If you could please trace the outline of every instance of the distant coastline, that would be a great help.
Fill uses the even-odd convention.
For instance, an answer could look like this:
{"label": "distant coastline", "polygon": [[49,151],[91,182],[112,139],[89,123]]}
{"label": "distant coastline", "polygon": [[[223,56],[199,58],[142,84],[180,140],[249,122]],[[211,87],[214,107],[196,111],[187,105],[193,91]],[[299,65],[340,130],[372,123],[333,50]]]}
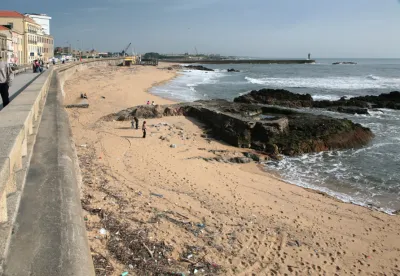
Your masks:
{"label": "distant coastline", "polygon": [[188,64],[196,63],[205,64],[311,64],[316,62],[316,60],[301,59],[297,60],[293,59],[289,60],[281,59],[275,60],[253,59],[213,59],[214,60],[208,59],[198,60],[178,59],[169,59],[165,60],[159,60],[159,62],[179,63]]}

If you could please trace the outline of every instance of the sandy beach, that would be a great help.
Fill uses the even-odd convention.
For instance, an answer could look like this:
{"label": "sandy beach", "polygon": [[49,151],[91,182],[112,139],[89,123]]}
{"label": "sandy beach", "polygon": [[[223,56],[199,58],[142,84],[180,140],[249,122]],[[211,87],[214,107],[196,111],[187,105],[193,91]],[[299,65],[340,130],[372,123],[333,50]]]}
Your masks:
{"label": "sandy beach", "polygon": [[234,164],[204,161],[203,157],[213,157],[221,155],[240,156],[247,150],[232,147],[203,135],[206,130],[198,121],[180,116],[146,120],[148,127],[147,138],[143,139],[141,130],[132,129],[129,122],[107,121],[102,118],[126,108],[152,101],[159,105],[173,102],[148,94],[147,89],[176,77],[179,72],[160,68],[171,66],[163,63],[157,67],[105,67],[90,69],[75,74],[65,85],[65,104],[75,103],[82,92],[87,94],[90,106],[86,109],[67,109],[82,173],[82,202],[90,245],[97,275],[120,275],[124,272],[134,275],[364,275],[400,275],[400,218],[339,201],[323,194],[285,183],[261,170],[258,164]]}

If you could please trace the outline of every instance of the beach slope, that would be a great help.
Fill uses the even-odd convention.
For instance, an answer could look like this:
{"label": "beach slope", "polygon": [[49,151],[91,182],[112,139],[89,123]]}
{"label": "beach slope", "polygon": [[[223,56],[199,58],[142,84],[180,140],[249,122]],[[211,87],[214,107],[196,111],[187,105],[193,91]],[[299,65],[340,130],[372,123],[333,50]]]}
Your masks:
{"label": "beach slope", "polygon": [[76,74],[65,84],[66,104],[76,102],[82,92],[87,94],[90,107],[86,109],[68,109],[69,116],[82,174],[82,201],[90,244],[97,275],[119,275],[126,270],[131,275],[183,275],[178,273],[205,275],[389,275],[400,274],[400,218],[339,201],[322,194],[285,183],[262,171],[256,163],[236,164],[210,161],[214,158],[222,155],[241,156],[244,150],[232,147],[209,138],[204,134],[205,130],[196,120],[179,116],[147,120],[147,138],[143,140],[141,130],[132,129],[129,122],[105,121],[103,117],[123,109],[153,101],[158,104],[167,104],[172,102],[147,93],[149,88],[176,76],[178,72],[151,67],[108,67],[90,69]]}

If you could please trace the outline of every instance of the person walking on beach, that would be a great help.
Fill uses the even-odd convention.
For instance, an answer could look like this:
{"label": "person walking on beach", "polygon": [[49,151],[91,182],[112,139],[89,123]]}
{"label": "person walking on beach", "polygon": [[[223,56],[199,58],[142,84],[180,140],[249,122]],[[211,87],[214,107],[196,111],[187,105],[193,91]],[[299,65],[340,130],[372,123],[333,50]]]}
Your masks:
{"label": "person walking on beach", "polygon": [[135,115],[134,120],[134,121],[136,125],[136,129],[138,129],[139,125],[139,121],[137,117]]}
{"label": "person walking on beach", "polygon": [[9,104],[9,88],[11,85],[13,77],[13,73],[11,67],[6,63],[8,62],[3,61],[2,57],[0,57],[0,92],[3,104],[3,108]]}
{"label": "person walking on beach", "polygon": [[146,132],[147,128],[146,125],[146,121],[144,121],[142,127],[143,134],[143,138],[146,138]]}

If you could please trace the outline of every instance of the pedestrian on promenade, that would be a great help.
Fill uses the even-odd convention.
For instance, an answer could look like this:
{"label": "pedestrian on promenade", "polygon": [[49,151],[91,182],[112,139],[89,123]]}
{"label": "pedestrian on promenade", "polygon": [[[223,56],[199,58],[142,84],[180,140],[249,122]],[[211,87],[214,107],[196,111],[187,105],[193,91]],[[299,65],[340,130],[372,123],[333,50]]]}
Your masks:
{"label": "pedestrian on promenade", "polygon": [[5,60],[4,62],[1,56],[0,59],[0,92],[2,99],[3,104],[3,108],[9,104],[9,88],[11,85],[13,77],[13,73],[11,68],[7,63]]}
{"label": "pedestrian on promenade", "polygon": [[146,138],[146,132],[147,128],[146,125],[146,121],[144,121],[142,127],[143,134],[143,138]]}
{"label": "pedestrian on promenade", "polygon": [[36,73],[40,72],[40,65],[38,60],[35,60],[35,71]]}
{"label": "pedestrian on promenade", "polygon": [[135,115],[134,120],[136,125],[136,129],[138,129],[139,125],[139,121],[137,117]]}

